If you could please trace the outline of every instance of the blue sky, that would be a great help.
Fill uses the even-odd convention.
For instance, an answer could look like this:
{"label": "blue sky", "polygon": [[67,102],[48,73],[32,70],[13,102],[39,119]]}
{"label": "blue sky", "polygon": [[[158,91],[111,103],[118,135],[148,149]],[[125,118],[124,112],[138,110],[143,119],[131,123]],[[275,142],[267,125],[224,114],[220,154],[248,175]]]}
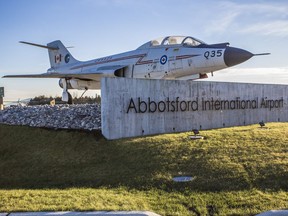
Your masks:
{"label": "blue sky", "polygon": [[[0,41],[1,48],[0,57],[0,76],[11,74],[45,73],[49,67],[49,63],[47,50],[21,44],[17,41],[26,41],[43,44],[59,39],[67,46],[75,46],[70,51],[74,57],[80,60],[87,60],[131,50],[152,39],[167,35],[190,35],[209,43],[230,42],[231,46],[243,48],[253,53],[272,52],[270,56],[255,57],[244,63],[235,67],[214,73],[214,77],[207,80],[227,81],[275,83],[288,84],[288,5],[286,0],[275,0],[271,1],[257,0],[252,1],[244,0],[205,0],[199,1],[187,0],[60,0],[41,1],[37,0],[0,0],[0,24],[1,28]],[[58,85],[58,79],[0,79],[0,85],[5,87],[5,100],[16,100],[42,95],[52,96],[61,95],[62,90]],[[71,93],[80,96],[81,91]],[[91,91],[89,95],[95,95],[95,91]]]}

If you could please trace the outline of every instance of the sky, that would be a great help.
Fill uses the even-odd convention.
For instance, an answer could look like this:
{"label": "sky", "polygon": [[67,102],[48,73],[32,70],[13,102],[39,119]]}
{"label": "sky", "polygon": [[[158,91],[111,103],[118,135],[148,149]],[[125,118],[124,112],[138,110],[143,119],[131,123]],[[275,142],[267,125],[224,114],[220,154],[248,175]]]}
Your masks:
{"label": "sky", "polygon": [[[271,52],[270,56],[258,56],[231,68],[215,72],[214,76],[205,80],[210,81],[240,82],[259,83],[288,84],[288,4],[286,0],[200,0],[64,0],[51,0],[47,1],[31,0],[0,0],[0,44],[1,48],[0,55],[0,77],[11,74],[31,74],[45,73],[50,66],[47,50],[18,43],[20,41],[27,41],[44,45],[55,40],[61,40],[65,46],[74,46],[69,50],[76,59],[83,61],[133,50],[146,42],[159,37],[170,35],[185,35],[195,37],[209,44],[229,42],[231,46],[241,48],[254,53]],[[62,90],[58,85],[58,79],[6,79],[0,78],[0,86],[5,88],[5,95],[4,100],[9,101],[34,97],[40,95],[53,96],[61,96]],[[71,91],[73,96],[80,96],[83,91]],[[90,91],[87,95],[93,96],[100,91]]]}

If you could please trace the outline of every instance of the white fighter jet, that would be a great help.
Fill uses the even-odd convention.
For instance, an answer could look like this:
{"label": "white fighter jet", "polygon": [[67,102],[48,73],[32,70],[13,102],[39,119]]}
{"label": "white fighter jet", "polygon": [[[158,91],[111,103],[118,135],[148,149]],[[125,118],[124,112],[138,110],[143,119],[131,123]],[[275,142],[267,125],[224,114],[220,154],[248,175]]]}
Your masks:
{"label": "white fighter jet", "polygon": [[207,44],[191,36],[168,36],[147,42],[135,50],[88,61],[78,61],[73,57],[61,41],[57,40],[47,44],[47,46],[27,42],[19,41],[22,43],[48,49],[51,67],[45,73],[39,74],[17,75],[7,75],[3,78],[60,78],[59,83],[60,87],[63,88],[62,100],[72,104],[72,98],[67,89],[89,90],[90,89],[100,89],[100,81],[101,77],[120,77],[150,79],[175,79],[190,80],[208,78],[207,73],[219,70],[239,64],[247,60],[256,55],[266,55],[270,53],[253,54],[245,50],[228,46],[230,43],[211,44]]}

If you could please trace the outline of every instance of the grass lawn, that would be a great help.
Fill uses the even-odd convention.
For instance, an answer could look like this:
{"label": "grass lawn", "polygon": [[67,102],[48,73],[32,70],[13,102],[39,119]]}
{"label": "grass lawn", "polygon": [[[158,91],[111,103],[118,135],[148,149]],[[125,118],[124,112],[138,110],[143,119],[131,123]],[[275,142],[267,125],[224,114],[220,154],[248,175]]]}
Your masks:
{"label": "grass lawn", "polygon": [[[20,126],[0,125],[0,212],[29,211],[73,210],[77,211],[94,210],[148,210],[163,215],[254,215],[261,212],[273,209],[288,209],[288,123],[267,123],[268,129],[261,129],[258,125],[201,131],[205,139],[192,141],[187,137],[192,133],[181,133],[108,141],[94,132],[58,131]],[[172,177],[182,175],[193,176],[193,181],[184,183],[173,182]]]}

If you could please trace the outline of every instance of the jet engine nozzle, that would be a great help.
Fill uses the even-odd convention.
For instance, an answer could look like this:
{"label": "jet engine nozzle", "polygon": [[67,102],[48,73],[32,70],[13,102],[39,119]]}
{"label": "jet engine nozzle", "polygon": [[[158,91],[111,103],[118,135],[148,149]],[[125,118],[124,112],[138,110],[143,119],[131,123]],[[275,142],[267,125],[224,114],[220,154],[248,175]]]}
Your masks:
{"label": "jet engine nozzle", "polygon": [[228,68],[229,67],[242,63],[243,62],[244,62],[254,56],[254,54],[253,54],[248,51],[242,49],[231,47],[227,47],[224,53],[224,61]]}

